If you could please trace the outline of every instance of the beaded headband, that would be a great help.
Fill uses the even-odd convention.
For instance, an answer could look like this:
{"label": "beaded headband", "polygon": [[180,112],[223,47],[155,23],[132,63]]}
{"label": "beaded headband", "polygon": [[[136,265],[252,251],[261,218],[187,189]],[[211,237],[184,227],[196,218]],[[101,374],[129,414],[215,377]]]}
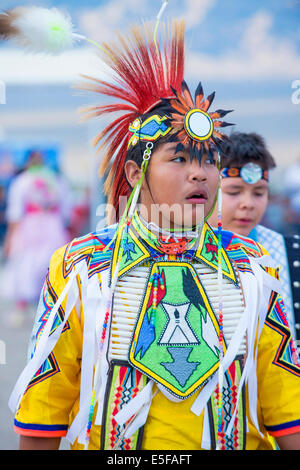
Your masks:
{"label": "beaded headband", "polygon": [[200,82],[195,93],[195,104],[185,80],[183,80],[181,84],[181,94],[170,86],[175,98],[162,98],[161,102],[164,107],[165,115],[161,116],[156,113],[149,117],[142,123],[140,119],[136,119],[129,127],[129,140],[127,150],[134,146],[139,142],[155,142],[161,138],[169,134],[169,141],[180,141],[183,145],[190,144],[190,156],[191,160],[196,156],[200,164],[204,151],[213,161],[213,150],[222,152],[219,142],[224,139],[225,135],[218,131],[217,128],[231,126],[232,124],[218,120],[233,110],[218,110],[212,113],[207,112],[214,98],[215,94],[214,92],[205,99],[201,83]]}
{"label": "beaded headband", "polygon": [[136,119],[129,127],[129,140],[127,150],[132,146],[135,146],[139,141],[150,142],[154,142],[160,138],[166,136],[170,132],[172,128],[169,124],[168,116],[162,116],[155,114],[147,118],[143,123],[140,119]]}
{"label": "beaded headband", "polygon": [[269,181],[269,174],[268,170],[264,170],[257,164],[250,162],[239,168],[235,167],[226,167],[221,170],[221,174],[222,178],[235,177],[239,177],[243,179],[243,181],[249,184],[253,184],[257,183],[260,179],[264,180]]}

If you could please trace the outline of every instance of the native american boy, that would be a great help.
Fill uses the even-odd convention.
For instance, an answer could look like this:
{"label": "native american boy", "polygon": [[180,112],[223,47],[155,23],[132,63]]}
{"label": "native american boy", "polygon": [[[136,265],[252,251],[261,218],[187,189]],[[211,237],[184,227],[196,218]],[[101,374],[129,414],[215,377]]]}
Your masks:
{"label": "native american boy", "polygon": [[182,22],[177,22],[160,46],[142,29],[134,28],[128,37],[121,37],[118,45],[104,45],[106,62],[113,72],[113,83],[89,78],[84,87],[120,101],[86,110],[88,117],[117,115],[96,138],[96,145],[102,143],[103,158],[102,171],[107,173],[106,190],[110,207],[118,214],[121,197],[128,198],[127,206],[117,221],[103,230],[78,238],[54,253],[42,293],[33,332],[32,357],[19,379],[10,399],[10,406],[15,411],[15,429],[21,436],[21,449],[58,449],[61,436],[67,436],[73,449],[272,449],[267,433],[275,437],[281,449],[300,449],[300,371],[297,353],[286,318],[276,267],[264,249],[253,241],[222,230],[219,210],[217,230],[213,231],[206,221],[217,199],[219,182],[218,155],[226,110],[209,111],[215,94],[205,97],[200,83],[193,98],[184,80],[184,34]]}

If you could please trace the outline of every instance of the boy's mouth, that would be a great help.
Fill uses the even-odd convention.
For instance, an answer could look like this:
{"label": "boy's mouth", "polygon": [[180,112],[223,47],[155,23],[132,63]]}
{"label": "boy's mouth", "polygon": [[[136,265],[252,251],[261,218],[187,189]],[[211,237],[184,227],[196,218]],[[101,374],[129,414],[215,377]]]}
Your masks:
{"label": "boy's mouth", "polygon": [[249,218],[243,217],[245,218],[236,218],[236,222],[240,224],[241,225],[249,225],[253,223],[253,220]]}
{"label": "boy's mouth", "polygon": [[189,203],[196,204],[203,204],[207,202],[208,196],[207,192],[204,190],[194,191],[189,194],[186,198],[186,199]]}

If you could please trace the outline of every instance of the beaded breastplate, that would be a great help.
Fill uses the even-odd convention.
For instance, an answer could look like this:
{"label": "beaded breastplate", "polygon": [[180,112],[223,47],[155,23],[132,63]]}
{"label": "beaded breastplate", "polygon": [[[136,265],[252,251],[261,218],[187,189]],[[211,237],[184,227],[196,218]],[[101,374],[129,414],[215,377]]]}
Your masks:
{"label": "beaded breastplate", "polygon": [[[219,328],[217,317],[218,299],[217,273],[215,255],[216,240],[212,231],[205,225],[200,237],[192,240],[178,240],[171,243],[167,240],[145,233],[147,230],[136,216],[128,236],[119,269],[119,276],[114,295],[108,356],[110,360],[126,361],[178,398],[185,399],[206,383],[219,367],[219,352],[218,348]],[[223,256],[223,305],[224,351],[229,343],[244,310],[243,295],[233,266],[224,251]],[[113,256],[112,271],[118,257],[119,241],[117,239]],[[238,354],[244,355],[246,351],[245,339],[240,346]],[[173,254],[177,245],[177,255]]]}

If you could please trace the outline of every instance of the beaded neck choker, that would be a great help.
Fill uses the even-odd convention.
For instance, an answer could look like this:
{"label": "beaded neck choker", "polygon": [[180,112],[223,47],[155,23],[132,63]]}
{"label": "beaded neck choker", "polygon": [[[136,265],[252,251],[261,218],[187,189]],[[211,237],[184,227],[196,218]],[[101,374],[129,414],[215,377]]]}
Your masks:
{"label": "beaded neck choker", "polygon": [[135,213],[132,222],[135,229],[144,241],[154,248],[168,255],[174,255],[181,254],[196,247],[196,241],[198,240],[202,230],[202,225],[198,225],[192,230],[179,230],[169,231],[161,228],[154,223],[145,221],[141,215]]}

